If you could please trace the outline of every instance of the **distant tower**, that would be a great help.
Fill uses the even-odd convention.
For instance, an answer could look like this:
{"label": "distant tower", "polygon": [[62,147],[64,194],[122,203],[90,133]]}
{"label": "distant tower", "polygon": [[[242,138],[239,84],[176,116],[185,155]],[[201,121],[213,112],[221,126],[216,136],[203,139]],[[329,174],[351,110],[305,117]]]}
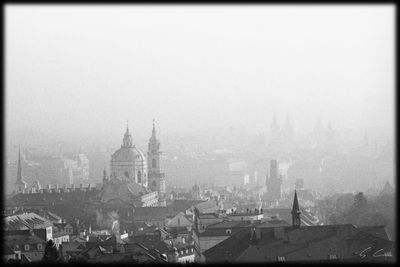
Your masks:
{"label": "distant tower", "polygon": [[300,212],[298,200],[297,195],[296,189],[294,195],[294,200],[292,209],[291,214],[292,212],[292,226],[297,228],[300,227],[301,221],[300,216],[301,212]]}
{"label": "distant tower", "polygon": [[149,139],[148,148],[147,161],[148,159],[148,182],[149,186],[152,191],[158,191],[159,195],[159,200],[161,205],[165,205],[165,178],[164,173],[161,172],[160,159],[161,152],[160,149],[160,143],[156,136],[155,123],[153,119],[153,125],[151,138]]}
{"label": "distant tower", "polygon": [[282,180],[279,174],[278,168],[278,164],[276,160],[271,160],[270,163],[270,171],[269,178],[267,178],[267,193],[268,199],[273,200],[279,200],[281,197],[281,188]]}
{"label": "distant tower", "polygon": [[14,192],[17,194],[22,193],[27,187],[27,186],[26,182],[22,180],[22,172],[21,163],[20,146],[19,148],[18,159],[18,163],[17,178],[16,182],[14,186],[15,188]]}
{"label": "distant tower", "polygon": [[106,184],[108,180],[107,171],[106,173],[106,168],[104,168],[103,173],[103,184]]}

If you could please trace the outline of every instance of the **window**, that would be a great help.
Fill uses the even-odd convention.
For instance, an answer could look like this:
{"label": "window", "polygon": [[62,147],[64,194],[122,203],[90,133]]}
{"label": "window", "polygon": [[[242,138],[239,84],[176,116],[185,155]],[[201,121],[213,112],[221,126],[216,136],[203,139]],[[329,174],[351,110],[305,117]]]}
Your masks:
{"label": "window", "polygon": [[138,179],[137,177],[138,181],[138,183],[141,183],[142,181],[142,176],[140,171],[138,171],[137,175]]}
{"label": "window", "polygon": [[153,187],[156,187],[157,185],[156,181],[153,181],[152,184]]}
{"label": "window", "polygon": [[38,250],[42,250],[43,248],[42,244],[37,244],[37,248]]}
{"label": "window", "polygon": [[51,228],[48,228],[47,230],[47,234],[51,234]]}
{"label": "window", "polygon": [[29,244],[25,244],[24,246],[24,250],[27,251],[31,250],[30,249],[30,245]]}
{"label": "window", "polygon": [[157,164],[156,166],[156,160],[154,159],[152,159],[152,168],[156,168]]}
{"label": "window", "polygon": [[231,229],[227,229],[226,232],[226,234],[231,234]]}
{"label": "window", "polygon": [[125,175],[128,179],[129,178],[129,174],[128,171],[125,171]]}
{"label": "window", "polygon": [[329,254],[328,258],[331,260],[336,260],[338,258],[336,254]]}
{"label": "window", "polygon": [[277,258],[278,262],[282,262],[286,261],[285,257],[283,256],[278,256]]}

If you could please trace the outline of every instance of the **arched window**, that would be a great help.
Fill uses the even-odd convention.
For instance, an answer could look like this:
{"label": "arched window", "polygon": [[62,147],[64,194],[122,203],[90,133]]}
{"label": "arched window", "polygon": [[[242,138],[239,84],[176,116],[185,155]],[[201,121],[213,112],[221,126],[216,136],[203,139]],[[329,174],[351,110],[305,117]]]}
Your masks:
{"label": "arched window", "polygon": [[137,174],[138,183],[141,183],[142,181],[141,173],[139,170]]}
{"label": "arched window", "polygon": [[152,184],[153,187],[156,187],[157,184],[156,181],[153,181]]}
{"label": "arched window", "polygon": [[152,159],[152,168],[156,168],[156,160],[154,159]]}

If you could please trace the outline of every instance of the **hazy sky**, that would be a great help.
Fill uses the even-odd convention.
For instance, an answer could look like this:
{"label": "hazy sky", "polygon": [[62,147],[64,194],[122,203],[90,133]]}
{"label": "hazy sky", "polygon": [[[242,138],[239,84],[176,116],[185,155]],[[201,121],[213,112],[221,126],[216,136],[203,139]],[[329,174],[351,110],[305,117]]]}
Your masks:
{"label": "hazy sky", "polygon": [[198,130],[216,126],[243,125],[250,132],[267,131],[274,112],[281,123],[289,115],[298,131],[308,131],[312,129],[318,116],[325,123],[330,120],[335,128],[365,128],[378,127],[391,130],[394,117],[394,6],[301,6],[245,5],[231,6],[125,5],[106,6],[62,5],[48,6],[6,5],[6,129],[25,128],[63,135],[116,134],[122,135],[127,119],[134,133],[149,136],[153,117],[163,133]]}

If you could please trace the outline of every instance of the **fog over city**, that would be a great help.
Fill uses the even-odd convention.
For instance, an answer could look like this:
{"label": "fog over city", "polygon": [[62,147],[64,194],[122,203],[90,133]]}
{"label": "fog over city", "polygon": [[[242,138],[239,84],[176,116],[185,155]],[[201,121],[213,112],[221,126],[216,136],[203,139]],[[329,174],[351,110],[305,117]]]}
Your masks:
{"label": "fog over city", "polygon": [[9,263],[180,263],[353,262],[394,262],[397,258],[395,207],[396,182],[394,146],[395,142],[395,7],[388,5],[38,5],[6,5],[5,10],[5,172],[3,217],[5,234],[3,260]]}
{"label": "fog over city", "polygon": [[118,137],[129,119],[134,136],[147,136],[154,117],[162,134],[199,131],[215,127],[227,128],[232,125],[245,128],[248,133],[266,132],[274,113],[281,122],[289,115],[297,132],[310,132],[319,118],[326,124],[329,120],[335,129],[376,132],[390,136],[393,131],[394,109],[394,9],[388,6],[268,6],[262,5],[202,6],[128,6],[24,6],[6,6],[6,131],[16,129],[31,130],[64,137]]}

